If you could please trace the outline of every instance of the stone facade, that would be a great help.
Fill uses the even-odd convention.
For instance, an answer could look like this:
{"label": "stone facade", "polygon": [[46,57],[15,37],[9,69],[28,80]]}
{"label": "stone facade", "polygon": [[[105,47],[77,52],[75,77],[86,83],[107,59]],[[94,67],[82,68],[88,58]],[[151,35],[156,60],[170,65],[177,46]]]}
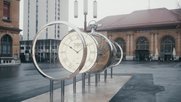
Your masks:
{"label": "stone facade", "polygon": [[159,61],[181,60],[181,9],[171,9],[171,10],[164,8],[155,8],[157,9],[153,9],[141,10],[135,11],[129,14],[119,15],[108,16],[104,18],[97,22],[100,26],[96,29],[98,30],[96,31],[103,32],[111,39],[117,42],[122,46],[124,54],[124,59],[127,60],[161,60]]}
{"label": "stone facade", "polygon": [[177,59],[178,60],[181,55],[181,29],[170,29],[164,28],[166,29],[157,29],[147,30],[141,29],[143,30],[126,31],[109,31],[107,32],[107,36],[110,36],[112,40],[116,41],[118,39],[122,39],[124,40],[126,44],[124,49],[125,57],[126,55],[126,60],[132,60],[134,59],[136,55],[135,50],[136,52],[136,44],[137,40],[141,37],[145,37],[148,41],[149,49],[149,56],[153,59],[158,60],[157,56],[158,57],[159,57],[161,53],[161,42],[164,37],[168,36],[173,38],[175,42],[175,46],[174,47],[176,51],[175,59]]}
{"label": "stone facade", "polygon": [[[20,37],[19,34],[21,30],[19,28],[19,4],[20,0],[1,0],[0,3],[0,57],[1,61],[0,63],[6,62],[10,63],[12,60],[17,59],[18,61],[19,57],[19,53],[20,49],[19,51],[20,46],[19,41]],[[4,2],[7,2],[9,5],[9,16],[4,16],[4,13],[2,12],[6,12],[4,10],[4,4],[5,6]],[[7,53],[3,53],[7,50],[5,49],[7,48],[10,53],[6,54]],[[7,40],[10,41],[12,42],[5,42],[7,41],[6,37],[7,38],[11,40]],[[10,47],[6,47],[4,45],[8,45],[9,46],[10,44]],[[8,59],[8,61],[6,60],[4,59]]]}

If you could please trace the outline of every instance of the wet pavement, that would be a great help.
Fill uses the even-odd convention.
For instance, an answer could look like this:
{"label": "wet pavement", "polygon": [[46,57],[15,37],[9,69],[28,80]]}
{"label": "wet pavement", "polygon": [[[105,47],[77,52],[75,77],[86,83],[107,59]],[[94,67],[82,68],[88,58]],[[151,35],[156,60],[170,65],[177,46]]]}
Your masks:
{"label": "wet pavement", "polygon": [[[173,63],[167,62],[168,63],[152,62],[139,62],[127,61],[122,63],[118,66],[113,69],[113,73],[116,75],[132,75],[132,78],[117,92],[110,102],[181,102],[181,96],[180,98],[181,90],[181,63],[177,62],[171,62]],[[18,67],[9,68],[0,68],[0,102],[19,102],[21,101],[38,95],[49,91],[49,80],[46,79],[41,76],[34,67],[33,64],[27,64],[22,64]],[[51,75],[60,75],[57,72],[58,69],[54,68],[53,70],[47,69],[46,68],[47,73],[49,70]],[[55,88],[55,89],[60,87],[60,83],[56,83]],[[68,80],[65,84],[70,84],[72,80]],[[81,79],[79,75],[77,79],[77,81]],[[108,73],[110,73],[110,70],[108,70]]]}
{"label": "wet pavement", "polygon": [[[33,97],[37,95],[42,94],[49,91],[49,80],[42,77],[38,72],[32,63],[23,63],[19,66],[9,67],[1,67],[0,70],[0,102],[19,102],[26,99]],[[47,69],[43,71],[49,72],[48,74],[50,75],[59,76],[60,73],[57,72],[61,69],[55,68],[53,68],[58,66],[52,65],[48,65],[52,67],[52,69]],[[59,88],[61,86],[59,82],[56,82],[54,86],[55,89]],[[73,81],[72,80],[69,80],[65,81],[65,84],[69,84]],[[77,80],[81,80],[80,76],[77,76]],[[47,63],[45,66],[47,67]],[[64,72],[63,70],[60,72]]]}
{"label": "wet pavement", "polygon": [[132,75],[132,77],[126,84],[122,89],[120,89],[118,93],[114,96],[110,102],[181,102],[181,96],[180,98],[181,92],[181,63],[179,62],[166,62],[162,63],[158,62],[150,62],[146,63],[142,62],[124,62],[118,67],[114,68],[114,73],[120,75]]}

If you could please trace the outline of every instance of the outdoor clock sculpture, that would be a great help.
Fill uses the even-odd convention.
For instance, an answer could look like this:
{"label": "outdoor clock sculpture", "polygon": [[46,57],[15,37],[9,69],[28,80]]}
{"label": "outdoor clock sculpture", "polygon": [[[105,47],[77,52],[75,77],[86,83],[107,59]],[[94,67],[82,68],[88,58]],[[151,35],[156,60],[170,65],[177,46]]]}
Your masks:
{"label": "outdoor clock sculpture", "polygon": [[[42,27],[39,32],[38,32],[34,38],[32,45],[32,54],[33,62],[36,68],[41,75],[46,78],[50,80],[62,80],[69,79],[74,77],[80,72],[84,65],[86,60],[87,54],[87,46],[84,38],[82,33],[78,28],[67,22],[63,21],[55,21],[51,22]],[[60,45],[59,50],[60,53],[58,53],[59,55],[59,57],[61,53],[63,55],[60,57],[61,62],[64,66],[65,67],[72,73],[67,76],[61,77],[53,77],[49,75],[45,72],[42,69],[38,64],[35,57],[35,49],[36,43],[38,39],[39,36],[50,27],[58,24],[59,25],[63,25],[71,28],[77,33],[71,33],[65,36]],[[80,51],[78,51],[78,48],[81,48]],[[70,70],[74,69],[73,70],[73,71]]]}
{"label": "outdoor clock sculpture", "polygon": [[[64,68],[71,72],[74,72],[77,68],[81,62],[81,58],[83,55],[83,47],[81,43],[81,41],[76,32],[71,32],[71,33],[65,36],[61,42],[59,48],[59,59],[61,63]],[[84,37],[87,49],[86,58],[84,65],[80,72],[81,73],[87,72],[93,66],[97,59],[97,45],[98,45],[96,40],[90,35],[82,32],[83,37]]]}
{"label": "outdoor clock sculpture", "polygon": [[[63,80],[67,79],[72,78],[78,74],[79,73],[86,73],[84,72],[91,73],[95,73],[103,71],[106,68],[113,65],[117,65],[121,62],[122,58],[121,56],[120,59],[116,64],[115,61],[118,48],[114,46],[116,46],[120,49],[122,48],[117,44],[116,44],[101,33],[95,32],[95,28],[92,28],[92,32],[90,33],[81,32],[81,31],[71,24],[67,22],[61,21],[55,21],[50,23],[49,23],[42,27],[35,37],[33,41],[32,52],[32,56],[34,64],[40,74],[45,77],[51,80]],[[37,63],[35,56],[35,47],[37,40],[41,33],[47,29],[47,27],[49,27],[56,24],[63,25],[67,26],[73,29],[73,30],[63,37],[58,47],[58,57],[60,62],[63,67],[64,68],[70,72],[71,72],[71,74],[62,78],[55,78],[49,75],[42,71],[40,67]]]}

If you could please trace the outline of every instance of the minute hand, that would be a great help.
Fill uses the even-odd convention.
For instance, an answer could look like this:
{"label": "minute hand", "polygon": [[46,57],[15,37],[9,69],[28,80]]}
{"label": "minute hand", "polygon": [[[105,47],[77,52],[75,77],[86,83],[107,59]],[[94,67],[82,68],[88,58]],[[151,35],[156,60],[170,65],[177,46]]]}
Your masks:
{"label": "minute hand", "polygon": [[64,43],[63,44],[67,46],[71,49],[75,51],[77,53],[79,52],[76,50],[71,46]]}
{"label": "minute hand", "polygon": [[80,52],[76,50],[70,46],[68,47],[73,50],[77,53]]}

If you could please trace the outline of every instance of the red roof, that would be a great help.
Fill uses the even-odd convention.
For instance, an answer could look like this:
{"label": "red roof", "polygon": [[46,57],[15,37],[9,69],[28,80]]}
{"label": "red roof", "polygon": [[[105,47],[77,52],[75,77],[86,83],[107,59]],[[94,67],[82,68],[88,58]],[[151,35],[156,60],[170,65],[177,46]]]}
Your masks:
{"label": "red roof", "polygon": [[153,9],[143,10],[135,11],[129,14],[123,15],[109,16],[104,18],[97,22],[100,26],[96,29],[99,30],[107,30],[124,29],[128,29],[144,27],[162,26],[169,25],[174,25],[181,24],[181,9],[167,10],[169,9],[163,8],[156,8],[158,9]]}

